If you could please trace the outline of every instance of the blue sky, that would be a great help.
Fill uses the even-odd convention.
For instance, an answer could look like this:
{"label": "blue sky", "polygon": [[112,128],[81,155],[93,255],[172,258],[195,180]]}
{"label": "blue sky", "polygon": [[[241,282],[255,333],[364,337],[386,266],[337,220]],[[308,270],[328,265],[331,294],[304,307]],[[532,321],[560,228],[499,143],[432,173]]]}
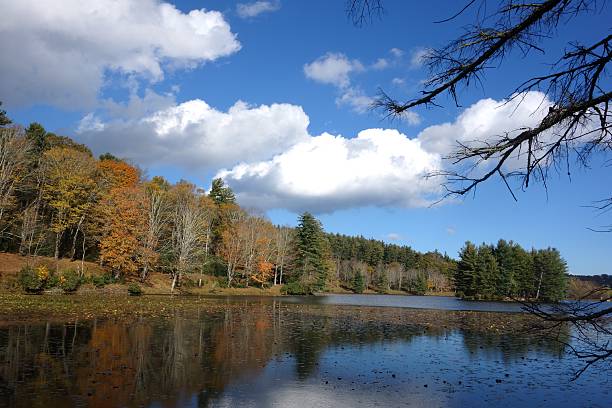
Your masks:
{"label": "blue sky", "polygon": [[[107,151],[132,160],[152,175],[160,174],[172,180],[187,179],[206,187],[214,175],[223,175],[245,205],[265,211],[273,222],[295,224],[296,212],[309,209],[319,214],[327,231],[375,238],[410,245],[420,251],[437,249],[454,257],[465,240],[493,242],[500,238],[515,240],[526,247],[559,247],[573,274],[611,273],[606,254],[612,246],[612,234],[593,233],[586,228],[609,224],[610,218],[584,206],[609,195],[609,169],[603,166],[604,157],[596,157],[588,171],[573,165],[571,182],[566,175],[552,176],[547,193],[540,185],[533,185],[514,201],[497,179],[479,188],[475,196],[429,208],[438,186],[420,179],[424,171],[446,164],[439,159],[453,142],[498,129],[498,124],[530,124],[534,119],[528,110],[543,100],[534,96],[521,112],[496,108],[527,75],[548,71],[546,64],[556,59],[570,39],[587,43],[609,30],[612,12],[609,7],[565,24],[546,41],[547,55],[533,54],[526,60],[519,54],[509,56],[499,68],[490,69],[482,86],[461,90],[459,109],[448,99],[441,99],[442,108],[416,109],[404,120],[389,121],[365,108],[379,87],[400,99],[416,95],[427,74],[417,56],[425,49],[442,45],[470,21],[470,13],[444,25],[432,23],[455,13],[457,1],[427,2],[386,1],[383,18],[357,28],[346,17],[344,1],[201,1],[124,0],[112,6],[99,2],[97,7],[72,0],[65,0],[49,11],[27,1],[8,2],[6,19],[0,25],[0,49],[6,57],[0,65],[0,97],[10,117],[19,123],[41,122],[46,128],[89,144],[97,154]],[[27,23],[14,24],[31,9]]]}

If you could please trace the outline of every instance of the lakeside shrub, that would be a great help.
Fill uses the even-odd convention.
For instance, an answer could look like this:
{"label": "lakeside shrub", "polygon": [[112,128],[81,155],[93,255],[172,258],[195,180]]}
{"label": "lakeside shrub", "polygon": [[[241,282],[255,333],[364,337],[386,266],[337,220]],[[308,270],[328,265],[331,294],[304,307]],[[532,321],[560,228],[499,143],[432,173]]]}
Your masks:
{"label": "lakeside shrub", "polygon": [[44,289],[52,289],[60,286],[60,278],[58,275],[54,274],[50,274],[48,278],[46,280],[44,284]]}
{"label": "lakeside shrub", "polygon": [[281,289],[281,293],[289,295],[308,295],[312,293],[312,291],[307,287],[298,282],[292,282],[285,284]]}
{"label": "lakeside shrub", "polygon": [[78,288],[82,282],[82,278],[80,276],[78,272],[72,269],[62,271],[59,277],[59,287],[66,292],[75,292]]}
{"label": "lakeside shrub", "polygon": [[45,266],[40,266],[36,269],[30,266],[25,266],[20,270],[18,280],[20,285],[23,290],[29,293],[37,293],[43,290],[45,286],[47,280],[49,276],[49,272]]}
{"label": "lakeside shrub", "polygon": [[142,288],[136,283],[132,283],[128,286],[127,290],[129,295],[132,296],[139,296],[143,294]]}
{"label": "lakeside shrub", "polygon": [[105,286],[106,285],[115,283],[119,282],[114,277],[112,273],[105,273],[101,275],[95,275],[91,276],[90,281],[96,288],[100,288]]}

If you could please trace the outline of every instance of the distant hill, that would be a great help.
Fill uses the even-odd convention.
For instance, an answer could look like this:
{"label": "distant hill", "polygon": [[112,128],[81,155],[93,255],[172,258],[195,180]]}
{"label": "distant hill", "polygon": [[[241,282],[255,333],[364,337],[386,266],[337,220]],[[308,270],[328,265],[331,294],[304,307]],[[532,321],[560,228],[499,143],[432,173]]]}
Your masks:
{"label": "distant hill", "polygon": [[570,277],[586,282],[590,282],[598,286],[603,286],[612,287],[612,275],[604,274],[599,275],[570,275]]}

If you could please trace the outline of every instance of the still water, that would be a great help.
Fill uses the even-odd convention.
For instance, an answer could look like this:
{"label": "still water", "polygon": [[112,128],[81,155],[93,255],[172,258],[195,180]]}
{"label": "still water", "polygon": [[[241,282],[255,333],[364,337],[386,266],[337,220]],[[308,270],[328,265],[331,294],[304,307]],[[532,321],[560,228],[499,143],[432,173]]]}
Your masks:
{"label": "still water", "polygon": [[[580,365],[557,341],[534,338],[523,331],[520,314],[421,310],[364,306],[348,306],[349,298],[331,298],[303,299],[294,298],[270,299],[223,298],[206,300],[210,307],[182,307],[163,317],[101,318],[82,321],[35,321],[0,325],[0,406],[17,407],[353,407],[361,406],[402,407],[609,407],[611,382],[605,370],[590,370],[571,383],[571,375]],[[401,298],[395,295],[367,299],[377,306],[400,306]],[[411,300],[431,309],[435,299]],[[439,308],[452,308],[455,303],[440,299]],[[494,330],[502,326],[509,330]]]}

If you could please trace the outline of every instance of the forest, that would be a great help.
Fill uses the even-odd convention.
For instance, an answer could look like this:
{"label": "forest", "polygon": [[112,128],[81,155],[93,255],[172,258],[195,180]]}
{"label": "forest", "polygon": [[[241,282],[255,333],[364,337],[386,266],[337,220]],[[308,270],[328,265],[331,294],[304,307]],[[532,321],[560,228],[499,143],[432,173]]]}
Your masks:
{"label": "forest", "polygon": [[555,302],[565,298],[568,281],[566,263],[561,256],[558,250],[551,248],[527,251],[517,244],[511,241],[499,240],[496,246],[484,244],[477,246],[468,241],[460,252],[460,258],[455,276],[456,291],[461,297],[481,299],[509,298],[531,299]]}
{"label": "forest", "polygon": [[266,287],[282,285],[285,293],[308,294],[341,288],[359,293],[370,290],[382,293],[405,292],[416,294],[456,292],[467,298],[494,298],[517,297],[559,301],[565,294],[567,267],[555,249],[525,251],[513,242],[500,241],[497,246],[465,244],[458,261],[437,251],[421,253],[409,247],[366,238],[326,233],[318,220],[308,212],[301,214],[296,228],[274,225],[263,215],[240,207],[231,188],[220,179],[213,180],[208,191],[186,181],[170,182],[159,176],[146,177],[136,165],[107,153],[95,158],[89,148],[70,139],[47,131],[36,122],[24,129],[4,120],[0,132],[0,250],[27,256],[47,256],[80,260],[82,266],[71,274],[58,271],[24,271],[26,287],[36,291],[50,275],[58,274],[77,281],[84,277],[84,261],[97,262],[109,272],[109,278],[145,283],[152,272],[167,274],[172,290],[185,284],[201,285],[204,277],[212,277],[225,287]]}

